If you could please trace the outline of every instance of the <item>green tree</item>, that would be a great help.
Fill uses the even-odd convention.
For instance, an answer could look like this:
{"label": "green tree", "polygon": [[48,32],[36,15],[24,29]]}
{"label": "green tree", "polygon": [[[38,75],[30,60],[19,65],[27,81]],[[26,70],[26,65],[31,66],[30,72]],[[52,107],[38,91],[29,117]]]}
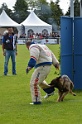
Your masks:
{"label": "green tree", "polygon": [[10,9],[8,9],[8,7],[6,3],[4,3],[1,5],[0,12],[1,14],[2,10],[6,10],[5,11],[8,15],[10,18],[12,14],[12,10]]}
{"label": "green tree", "polygon": [[51,14],[51,10],[49,5],[47,4],[41,4],[40,2],[40,6],[41,10],[37,12],[39,13],[38,14],[39,18],[48,23],[48,18],[49,18]]}
{"label": "green tree", "polygon": [[[74,16],[80,16],[80,4],[79,0],[75,0],[74,5]],[[70,6],[66,14],[66,15],[70,15]]]}
{"label": "green tree", "polygon": [[74,16],[80,16],[80,4],[79,0],[75,0],[74,7]]}
{"label": "green tree", "polygon": [[55,19],[56,22],[59,26],[60,24],[60,18],[63,14],[63,13],[58,4],[59,4],[58,1],[54,3],[55,2],[51,1],[50,6],[52,14],[51,12],[51,18]]}
{"label": "green tree", "polygon": [[16,19],[15,20],[19,23],[20,23],[25,20],[25,19],[28,15],[27,9],[28,11],[28,5],[26,1],[24,0],[17,0],[14,7],[13,6],[14,10],[14,17],[12,17]]}
{"label": "green tree", "polygon": [[50,8],[48,4],[49,3],[45,1],[47,0],[26,0],[29,6],[29,8],[33,9],[34,8],[35,8],[35,12],[39,18],[46,22],[47,22],[48,18],[50,14]]}
{"label": "green tree", "polygon": [[[60,16],[64,15],[63,14],[63,13],[59,5],[60,0],[56,0],[56,2],[54,2],[51,0],[50,4],[49,2],[48,4],[47,0],[26,0],[28,4],[29,4],[32,9],[35,8],[36,8],[35,12],[40,19],[52,25],[53,28],[55,24],[55,26],[58,25],[59,27],[60,23]],[[40,8],[39,10],[37,9]]]}

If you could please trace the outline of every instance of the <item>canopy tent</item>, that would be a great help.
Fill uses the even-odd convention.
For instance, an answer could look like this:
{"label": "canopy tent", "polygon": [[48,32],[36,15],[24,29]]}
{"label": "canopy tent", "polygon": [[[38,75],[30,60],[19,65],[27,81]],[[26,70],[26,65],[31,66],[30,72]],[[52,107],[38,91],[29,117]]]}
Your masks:
{"label": "canopy tent", "polygon": [[51,33],[52,31],[52,25],[50,25],[38,18],[36,14],[32,11],[31,12],[27,18],[20,24],[25,26],[25,32],[27,36],[29,32],[32,31],[35,33],[42,33],[44,31],[48,31],[48,33]]}
{"label": "canopy tent", "polygon": [[6,13],[4,10],[3,10],[0,16],[0,27],[17,27],[21,25],[11,19]]}

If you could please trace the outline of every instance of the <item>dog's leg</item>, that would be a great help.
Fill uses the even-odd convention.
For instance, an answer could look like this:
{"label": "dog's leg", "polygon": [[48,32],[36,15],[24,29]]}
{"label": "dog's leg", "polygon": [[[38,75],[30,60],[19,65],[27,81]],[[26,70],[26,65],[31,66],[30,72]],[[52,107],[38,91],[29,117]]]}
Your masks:
{"label": "dog's leg", "polygon": [[58,94],[59,94],[57,101],[58,102],[62,101],[61,100],[62,92],[58,90]]}
{"label": "dog's leg", "polygon": [[66,95],[67,95],[69,91],[65,92],[64,92],[61,97],[60,100],[61,101],[63,101]]}
{"label": "dog's leg", "polygon": [[61,95],[60,100],[61,101],[63,101],[65,97],[69,92],[74,96],[76,96],[75,92],[74,94],[71,90],[66,92],[65,92]]}

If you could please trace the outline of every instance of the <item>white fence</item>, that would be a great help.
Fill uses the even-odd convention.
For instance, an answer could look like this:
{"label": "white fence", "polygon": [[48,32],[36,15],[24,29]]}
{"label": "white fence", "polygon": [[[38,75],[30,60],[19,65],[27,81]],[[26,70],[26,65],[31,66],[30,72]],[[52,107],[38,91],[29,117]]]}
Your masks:
{"label": "white fence", "polygon": [[[34,39],[32,40],[36,43],[43,44],[59,44],[60,40],[60,38],[55,38],[57,39]],[[25,43],[27,39],[23,38],[19,38],[18,40],[18,44],[25,44]]]}

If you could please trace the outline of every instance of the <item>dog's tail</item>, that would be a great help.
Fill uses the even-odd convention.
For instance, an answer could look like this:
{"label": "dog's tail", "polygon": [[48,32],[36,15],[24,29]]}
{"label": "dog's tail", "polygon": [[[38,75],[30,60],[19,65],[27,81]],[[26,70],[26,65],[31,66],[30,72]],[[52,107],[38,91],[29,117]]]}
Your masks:
{"label": "dog's tail", "polygon": [[73,93],[71,89],[70,92],[73,96],[77,96],[76,95],[74,92]]}
{"label": "dog's tail", "polygon": [[73,91],[73,96],[77,96],[76,95]]}
{"label": "dog's tail", "polygon": [[74,96],[75,96],[77,95],[73,92],[72,91],[71,89],[70,93]]}
{"label": "dog's tail", "polygon": [[74,96],[75,96],[77,95],[73,92],[72,91],[74,87],[73,81],[72,83],[71,81],[70,90],[71,88],[70,93]]}

